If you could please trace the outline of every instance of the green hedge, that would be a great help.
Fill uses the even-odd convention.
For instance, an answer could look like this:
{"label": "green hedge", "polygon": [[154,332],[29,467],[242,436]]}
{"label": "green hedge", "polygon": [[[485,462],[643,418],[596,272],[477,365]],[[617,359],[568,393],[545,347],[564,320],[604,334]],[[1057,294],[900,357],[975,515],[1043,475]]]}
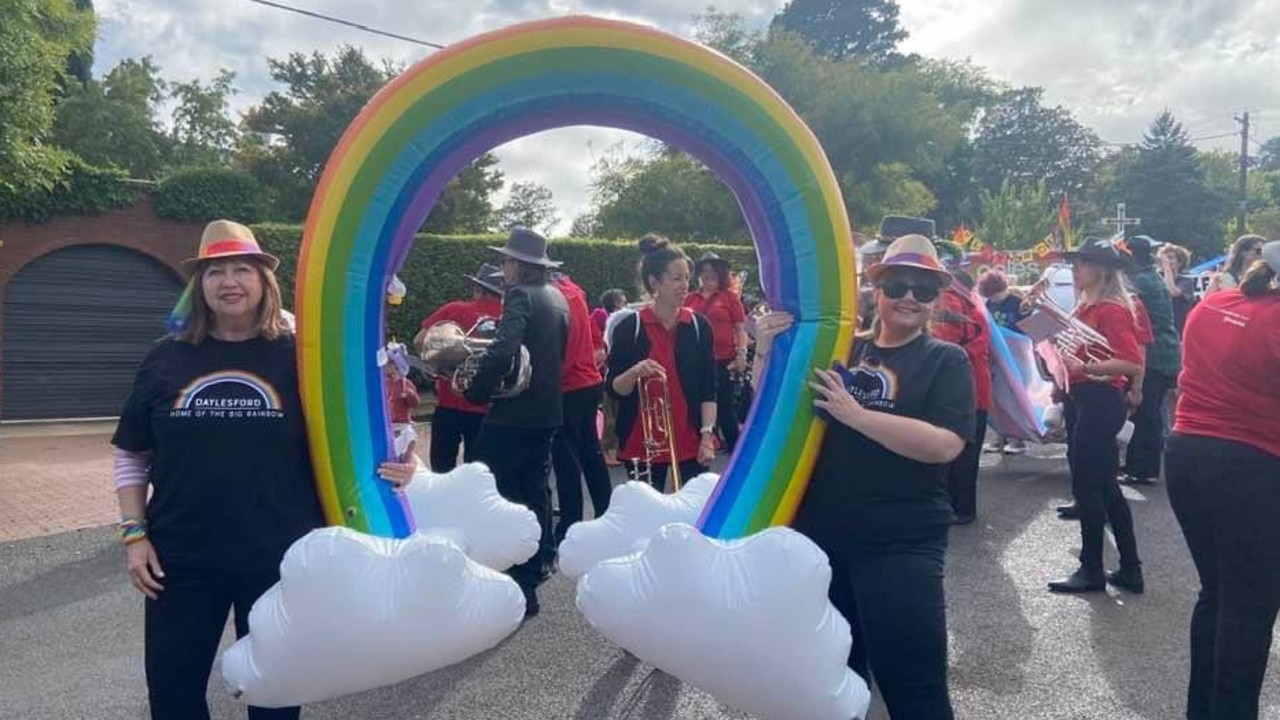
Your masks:
{"label": "green hedge", "polygon": [[[455,237],[420,235],[399,274],[409,290],[403,305],[388,308],[388,333],[406,343],[415,333],[421,320],[444,303],[470,294],[470,289],[461,275],[474,273],[480,263],[493,260],[494,255],[487,246],[504,244],[502,236],[477,236]],[[612,287],[623,288],[633,300],[638,294],[636,274],[638,252],[634,242],[572,239],[553,241],[549,255],[564,263],[563,270],[586,290],[591,306],[595,305],[601,293]],[[301,237],[301,228],[294,225],[263,224],[252,227],[263,248],[282,259],[278,274],[288,306],[292,307],[297,255]],[[680,244],[695,259],[710,248],[730,261],[735,270],[749,270],[748,290],[757,288],[756,257],[753,247]]]}
{"label": "green hedge", "polygon": [[220,218],[237,218],[244,222],[252,223],[262,219],[264,214],[263,189],[260,183],[249,174],[225,168],[192,168],[177,172],[160,183],[155,192],[156,214],[161,217],[181,221],[205,222]]}
{"label": "green hedge", "polygon": [[42,223],[56,215],[97,215],[110,209],[136,204],[139,190],[126,181],[126,173],[122,170],[90,166],[78,158],[73,158],[61,178],[51,190],[27,189],[16,191],[0,191],[0,218],[20,218],[32,223]]}

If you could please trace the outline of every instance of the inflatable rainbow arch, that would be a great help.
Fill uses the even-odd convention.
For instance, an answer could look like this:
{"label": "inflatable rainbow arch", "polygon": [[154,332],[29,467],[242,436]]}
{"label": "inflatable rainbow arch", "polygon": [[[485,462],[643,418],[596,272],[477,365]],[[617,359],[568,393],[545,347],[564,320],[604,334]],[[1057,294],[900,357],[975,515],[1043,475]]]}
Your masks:
{"label": "inflatable rainbow arch", "polygon": [[392,453],[380,372],[373,359],[384,333],[384,288],[411,248],[414,235],[448,181],[479,155],[508,141],[545,130],[573,125],[609,126],[638,132],[681,148],[711,167],[735,192],[757,245],[762,280],[770,306],[795,313],[798,326],[775,346],[746,431],[699,524],[708,537],[734,538],[791,521],[805,490],[825,428],[812,412],[810,369],[847,359],[855,326],[856,279],[849,224],[839,188],[819,142],[785,101],[749,71],[708,48],[643,26],[586,17],[567,17],[512,26],[454,45],[413,66],[375,96],[348,129],[327,164],[308,217],[298,270],[297,298],[301,383],[319,489],[328,522],[379,535],[402,538],[413,531],[413,520],[401,496],[375,477],[377,464]]}

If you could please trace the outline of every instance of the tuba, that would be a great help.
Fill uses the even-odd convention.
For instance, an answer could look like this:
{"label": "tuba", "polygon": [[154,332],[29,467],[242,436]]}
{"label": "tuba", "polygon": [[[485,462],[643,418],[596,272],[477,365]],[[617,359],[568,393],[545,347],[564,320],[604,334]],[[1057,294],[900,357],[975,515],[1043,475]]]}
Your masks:
{"label": "tuba", "polygon": [[654,458],[666,450],[670,463],[669,471],[674,491],[679,491],[682,485],[676,450],[675,428],[672,415],[669,383],[665,375],[654,375],[639,381],[639,420],[641,424],[644,458],[636,460],[635,479],[648,483],[652,482],[652,466]]}
{"label": "tuba", "polygon": [[[460,326],[452,322],[441,322],[427,329],[420,341],[420,352],[427,374],[434,377],[449,376],[451,388],[458,394],[466,393],[478,371],[480,360],[494,340],[482,336],[493,333],[494,321],[490,318],[483,318],[465,333]],[[532,374],[532,367],[528,350],[523,344],[492,398],[503,399],[517,396],[528,387]]]}

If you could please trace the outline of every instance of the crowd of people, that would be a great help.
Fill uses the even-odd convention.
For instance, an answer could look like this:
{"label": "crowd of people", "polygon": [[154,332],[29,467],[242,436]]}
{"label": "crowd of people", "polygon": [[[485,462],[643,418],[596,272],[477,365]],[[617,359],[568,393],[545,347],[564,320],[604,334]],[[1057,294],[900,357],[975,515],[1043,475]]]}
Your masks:
{"label": "crowd of people", "polygon": [[[1203,585],[1193,616],[1189,718],[1255,718],[1280,592],[1280,312],[1280,243],[1243,236],[1203,300],[1184,279],[1187,251],[1140,235],[1124,244],[1091,238],[1061,258],[1071,266],[1077,300],[1069,315],[1094,340],[1065,347],[1050,368],[1064,412],[1073,503],[1059,512],[1081,524],[1079,566],[1047,589],[1063,593],[1145,590],[1136,529],[1120,483],[1150,483],[1163,476]],[[730,263],[710,252],[695,261],[668,239],[652,234],[639,240],[636,285],[643,302],[629,305],[622,289],[607,290],[596,307],[550,253],[546,237],[518,228],[466,282],[470,297],[448,303],[424,319],[413,350],[420,354],[428,331],[446,321],[485,341],[466,384],[438,376],[428,458],[432,471],[445,473],[462,461],[487,463],[503,496],[534,511],[542,531],[537,554],[508,572],[525,593],[527,617],[539,613],[538,587],[554,572],[556,544],[584,514],[583,484],[597,516],[609,507],[611,464],[665,492],[709,469],[716,455],[736,446],[752,379],[762,377],[774,341],[793,326],[792,316],[746,304]],[[971,524],[979,513],[977,482],[992,402],[992,324],[1014,331],[1046,302],[1044,283],[1018,289],[997,271],[971,278],[957,249],[940,240],[928,219],[887,217],[876,238],[859,238],[860,330],[846,362],[813,371],[814,408],[830,424],[794,526],[826,551],[832,566],[831,601],[854,627],[849,666],[878,685],[893,718],[950,718],[944,573],[949,528]],[[210,223],[188,270],[196,300],[192,323],[144,359],[113,442],[129,577],[146,598],[146,663],[153,718],[208,718],[204,694],[223,622],[231,609],[241,636],[253,601],[278,579],[278,564],[290,543],[321,524],[298,396],[294,344],[274,274],[277,263],[241,224]],[[398,347],[380,350],[393,425],[407,425],[418,399]],[[394,485],[407,484],[418,466],[412,445],[378,469]],[[1120,552],[1120,566],[1108,574],[1102,564],[1107,525]],[[996,437],[989,450],[1024,453],[1023,438]],[[249,708],[250,718],[296,717],[299,710]],[[1123,460],[1117,438],[1128,421],[1135,427]],[[528,364],[519,392],[506,392],[522,361]],[[554,517],[550,477],[554,466],[560,519]]]}

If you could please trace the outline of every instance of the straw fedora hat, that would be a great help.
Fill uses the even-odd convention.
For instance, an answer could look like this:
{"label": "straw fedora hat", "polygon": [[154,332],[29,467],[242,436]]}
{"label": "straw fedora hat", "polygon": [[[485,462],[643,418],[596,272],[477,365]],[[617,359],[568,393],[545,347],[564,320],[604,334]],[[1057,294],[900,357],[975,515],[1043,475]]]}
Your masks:
{"label": "straw fedora hat", "polygon": [[868,278],[875,283],[883,273],[893,268],[909,267],[928,271],[935,275],[944,287],[950,284],[953,278],[940,261],[934,244],[929,238],[918,234],[909,234],[898,238],[889,245],[880,264],[867,270]]}
{"label": "straw fedora hat", "polygon": [[281,262],[278,258],[263,251],[249,228],[241,224],[227,220],[215,220],[207,225],[203,232],[196,257],[185,260],[180,264],[183,272],[188,278],[193,275],[199,263],[210,260],[246,256],[256,257],[263,262],[274,272]]}

